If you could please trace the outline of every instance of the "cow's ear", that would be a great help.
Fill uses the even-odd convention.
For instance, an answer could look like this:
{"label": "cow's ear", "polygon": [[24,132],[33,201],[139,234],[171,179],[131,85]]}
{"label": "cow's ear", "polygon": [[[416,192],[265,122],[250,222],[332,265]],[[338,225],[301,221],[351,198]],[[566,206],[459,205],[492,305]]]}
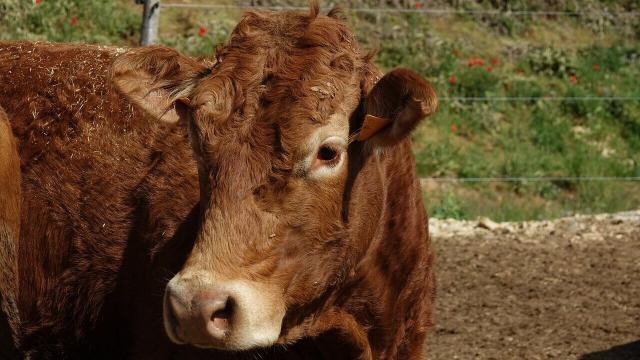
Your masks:
{"label": "cow's ear", "polygon": [[151,46],[131,50],[116,57],[112,65],[111,72],[112,81],[125,96],[140,106],[155,118],[165,122],[177,122],[185,112],[180,109],[186,108],[182,104],[188,104],[191,91],[198,81],[208,70],[204,65],[169,48],[158,46]]}
{"label": "cow's ear", "polygon": [[431,85],[416,72],[406,69],[395,69],[382,77],[373,87],[364,100],[364,117],[361,123],[357,139],[373,146],[390,146],[396,144],[408,136],[421,120],[435,112],[438,105],[438,99]]}

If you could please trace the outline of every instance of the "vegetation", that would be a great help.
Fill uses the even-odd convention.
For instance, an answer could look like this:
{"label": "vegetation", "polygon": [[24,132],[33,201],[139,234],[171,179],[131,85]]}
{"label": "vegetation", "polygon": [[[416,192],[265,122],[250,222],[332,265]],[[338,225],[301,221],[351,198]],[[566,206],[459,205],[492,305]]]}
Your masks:
{"label": "vegetation", "polygon": [[[636,1],[583,1],[579,9],[572,8],[574,2],[520,0],[512,1],[451,1],[429,1],[429,7],[469,9],[509,10],[580,11],[584,13],[545,16],[486,14],[439,15],[347,12],[348,18],[365,48],[378,48],[378,62],[385,68],[403,66],[415,69],[431,80],[442,100],[439,113],[419,128],[414,137],[418,173],[423,177],[591,176],[640,177],[640,37],[640,18],[619,13],[640,10]],[[514,220],[556,217],[573,213],[610,212],[640,208],[640,182],[523,181],[463,183],[425,181],[425,198],[431,214],[438,217],[473,218],[481,215],[500,220]],[[30,3],[20,0],[5,0],[0,6],[0,39],[24,38],[57,41],[75,41],[133,46],[138,38],[141,9],[128,0],[66,1],[40,0]],[[161,12],[161,41],[194,56],[211,56],[216,43],[224,41],[241,15],[238,9],[194,10],[164,8]],[[423,8],[424,3],[412,0],[388,0],[386,5]],[[511,97],[517,101],[465,101],[469,97]],[[380,6],[380,0],[351,0],[353,7]],[[574,98],[609,97],[614,96],[637,97],[633,100],[579,100]],[[265,5],[299,5],[304,1],[253,1]]]}
{"label": "vegetation", "polygon": [[60,42],[79,42],[105,44],[134,45],[138,42],[141,13],[133,1],[119,0],[92,1],[74,0],[55,1],[51,0],[1,0],[0,5],[0,40],[15,39],[24,39]]}

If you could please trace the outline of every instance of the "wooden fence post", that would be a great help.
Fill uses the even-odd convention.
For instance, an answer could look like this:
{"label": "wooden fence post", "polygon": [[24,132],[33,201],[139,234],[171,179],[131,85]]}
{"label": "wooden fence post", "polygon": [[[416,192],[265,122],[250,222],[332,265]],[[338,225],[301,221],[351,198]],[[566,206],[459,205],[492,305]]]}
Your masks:
{"label": "wooden fence post", "polygon": [[157,43],[159,23],[160,0],[136,0],[136,3],[144,5],[143,17],[141,31],[140,46],[145,46]]}

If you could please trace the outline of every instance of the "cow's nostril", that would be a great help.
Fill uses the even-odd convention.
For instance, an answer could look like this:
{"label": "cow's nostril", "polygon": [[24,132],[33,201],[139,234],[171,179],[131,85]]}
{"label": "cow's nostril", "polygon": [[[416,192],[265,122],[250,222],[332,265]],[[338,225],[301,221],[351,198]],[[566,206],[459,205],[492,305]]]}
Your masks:
{"label": "cow's nostril", "polygon": [[233,315],[235,308],[235,303],[231,297],[227,297],[226,301],[223,308],[214,311],[211,317],[211,321],[214,328],[220,331],[227,331],[230,325]]}

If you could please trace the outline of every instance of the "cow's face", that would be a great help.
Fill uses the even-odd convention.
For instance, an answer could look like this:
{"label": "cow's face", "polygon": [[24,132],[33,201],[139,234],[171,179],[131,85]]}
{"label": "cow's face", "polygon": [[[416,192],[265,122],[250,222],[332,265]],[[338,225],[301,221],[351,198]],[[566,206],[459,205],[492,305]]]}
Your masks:
{"label": "cow's face", "polygon": [[395,144],[407,135],[424,116],[434,111],[436,102],[431,86],[414,73],[406,70],[395,70],[376,83],[377,71],[359,51],[351,34],[340,21],[330,16],[317,16],[317,10],[309,14],[288,13],[248,14],[233,32],[230,43],[218,52],[219,58],[215,64],[201,64],[166,48],[143,48],[121,56],[114,64],[114,80],[122,92],[163,121],[183,121],[188,125],[191,142],[199,167],[201,199],[201,225],[191,254],[181,270],[168,283],[165,294],[164,319],[167,333],[174,342],[221,349],[238,350],[271,345],[284,335],[281,324],[288,310],[301,308],[321,298],[341,283],[356,261],[353,254],[357,246],[349,240],[347,228],[348,220],[343,212],[348,171],[350,144],[357,137],[365,112],[383,119],[383,126],[371,125],[364,148],[370,150]]}

